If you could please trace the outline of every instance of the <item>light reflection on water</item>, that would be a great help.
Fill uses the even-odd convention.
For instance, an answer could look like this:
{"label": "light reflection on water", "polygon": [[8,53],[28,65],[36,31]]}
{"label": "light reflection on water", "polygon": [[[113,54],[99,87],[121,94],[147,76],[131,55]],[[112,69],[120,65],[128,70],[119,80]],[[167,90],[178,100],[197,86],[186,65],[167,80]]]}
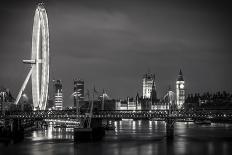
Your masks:
{"label": "light reflection on water", "polygon": [[189,123],[177,122],[175,125],[175,136],[174,140],[167,140],[165,136],[165,123],[161,121],[148,121],[140,120],[136,121],[132,120],[114,121],[115,131],[107,131],[106,135],[102,141],[76,144],[73,143],[73,129],[68,128],[66,129],[56,128],[49,126],[47,130],[43,130],[35,131],[28,135],[22,143],[15,144],[7,146],[0,144],[1,154],[15,154],[15,150],[19,154],[28,155],[49,154],[53,155],[58,154],[93,155],[91,154],[108,155],[150,155],[156,154],[163,155],[168,155],[172,154],[177,155],[191,154],[218,155],[218,154],[227,155],[231,154],[232,150],[232,128],[232,124],[217,124],[213,123],[212,125],[197,125],[193,123]]}
{"label": "light reflection on water", "polygon": [[71,128],[54,128],[54,126],[48,126],[48,129],[47,130],[43,130],[33,131],[31,137],[25,137],[31,139],[33,141],[47,140],[61,139],[72,140],[73,138],[73,129]]}

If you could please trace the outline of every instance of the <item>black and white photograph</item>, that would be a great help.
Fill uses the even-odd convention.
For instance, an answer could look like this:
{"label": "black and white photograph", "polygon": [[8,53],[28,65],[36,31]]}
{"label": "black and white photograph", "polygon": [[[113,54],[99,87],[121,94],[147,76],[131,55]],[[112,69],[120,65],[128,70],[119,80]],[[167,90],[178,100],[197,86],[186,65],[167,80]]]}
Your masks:
{"label": "black and white photograph", "polygon": [[84,0],[0,0],[0,7],[0,151],[0,155],[232,155],[232,6],[229,0]]}

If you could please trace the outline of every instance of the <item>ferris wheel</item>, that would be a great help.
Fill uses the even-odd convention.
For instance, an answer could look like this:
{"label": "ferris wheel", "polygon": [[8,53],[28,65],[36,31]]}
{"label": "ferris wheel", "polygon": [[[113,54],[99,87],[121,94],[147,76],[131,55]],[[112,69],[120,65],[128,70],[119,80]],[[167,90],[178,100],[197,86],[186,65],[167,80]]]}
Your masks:
{"label": "ferris wheel", "polygon": [[31,59],[29,60],[23,60],[24,63],[32,65],[29,72],[20,90],[16,99],[15,104],[17,105],[28,82],[30,77],[31,77],[32,81],[32,95],[34,110],[45,110],[47,101],[48,94],[49,76],[49,37],[48,20],[46,11],[42,3],[39,3],[36,9],[34,17],[33,29],[32,38],[32,46]]}

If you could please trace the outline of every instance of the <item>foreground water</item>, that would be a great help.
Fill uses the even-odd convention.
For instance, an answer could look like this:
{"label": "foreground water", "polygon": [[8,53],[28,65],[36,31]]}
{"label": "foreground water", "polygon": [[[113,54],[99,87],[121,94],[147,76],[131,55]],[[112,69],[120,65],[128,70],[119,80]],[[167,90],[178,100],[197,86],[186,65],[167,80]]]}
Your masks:
{"label": "foreground water", "polygon": [[232,124],[221,124],[201,125],[197,125],[193,123],[175,123],[175,138],[171,141],[167,140],[165,136],[165,123],[160,121],[142,121],[124,120],[122,121],[114,122],[116,127],[115,131],[107,131],[103,141],[97,142],[74,144],[73,139],[73,129],[68,129],[62,130],[49,127],[48,130],[36,131],[26,136],[23,142],[6,146],[0,143],[0,154],[12,155],[10,154],[19,155],[60,155],[95,155],[156,155],[154,154],[163,155],[182,155],[186,154],[191,155],[191,154],[204,155],[228,155],[232,154]]}

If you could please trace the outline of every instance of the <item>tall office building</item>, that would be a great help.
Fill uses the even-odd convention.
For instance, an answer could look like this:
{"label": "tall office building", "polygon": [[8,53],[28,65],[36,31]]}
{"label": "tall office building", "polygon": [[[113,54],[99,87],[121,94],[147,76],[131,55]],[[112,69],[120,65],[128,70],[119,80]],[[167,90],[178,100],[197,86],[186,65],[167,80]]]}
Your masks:
{"label": "tall office building", "polygon": [[55,110],[62,110],[63,106],[63,100],[62,85],[61,80],[57,80],[54,84],[54,106]]}
{"label": "tall office building", "polygon": [[148,73],[146,74],[145,74],[142,81],[144,82],[142,82],[143,84],[143,99],[150,99],[155,97],[156,99],[156,89],[155,80],[155,76],[153,74],[149,73]]}
{"label": "tall office building", "polygon": [[74,98],[74,107],[76,107],[77,101],[77,100],[82,101],[84,101],[84,81],[80,79],[75,79],[74,82],[74,95],[75,93]]}
{"label": "tall office building", "polygon": [[180,109],[181,109],[183,104],[184,104],[185,100],[185,82],[183,76],[182,71],[180,70],[176,83],[176,98],[177,108]]}

